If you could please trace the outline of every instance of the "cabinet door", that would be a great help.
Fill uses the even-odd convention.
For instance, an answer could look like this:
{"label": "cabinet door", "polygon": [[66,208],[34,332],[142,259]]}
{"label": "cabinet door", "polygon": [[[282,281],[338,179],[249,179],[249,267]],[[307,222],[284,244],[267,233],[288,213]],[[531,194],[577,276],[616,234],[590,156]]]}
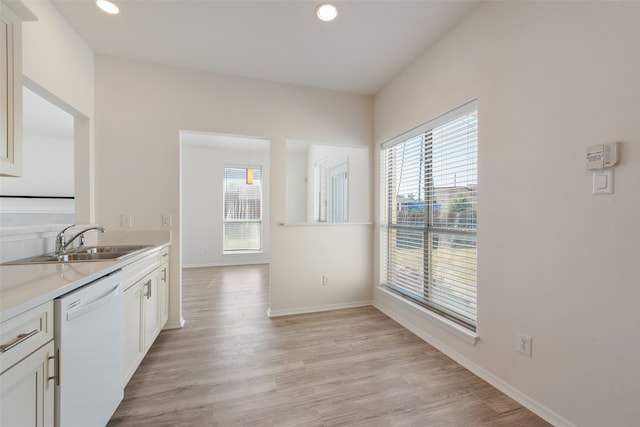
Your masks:
{"label": "cabinet door", "polygon": [[9,138],[12,132],[12,123],[9,116],[10,111],[9,107],[13,89],[12,78],[12,72],[13,68],[12,59],[12,23],[2,14],[0,17],[0,46],[7,47],[0,52],[0,95],[1,99],[0,106],[0,119],[1,123],[0,130],[0,158],[4,162],[10,160],[10,154],[12,147],[9,146]]}
{"label": "cabinet door", "polygon": [[22,119],[21,46],[21,24],[18,17],[3,5],[0,16],[0,41],[2,48],[0,54],[0,176],[20,176],[22,172],[21,164],[22,158],[21,123]]}
{"label": "cabinet door", "polygon": [[159,329],[162,329],[166,323],[168,319],[168,302],[169,280],[169,263],[167,262],[160,267],[159,272],[159,298],[158,302],[159,306]]}
{"label": "cabinet door", "polygon": [[28,427],[32,426],[47,427],[54,425],[54,392],[55,386],[53,378],[54,354],[54,344],[53,340],[5,372],[0,377],[0,426],[13,426]]}
{"label": "cabinet door", "polygon": [[143,321],[143,290],[145,287],[144,279],[129,288],[124,293],[124,384],[126,384],[132,376],[144,356]]}
{"label": "cabinet door", "polygon": [[160,329],[159,324],[159,293],[159,278],[158,269],[152,274],[145,279],[145,282],[143,294],[144,308],[144,329],[145,327],[144,338],[145,343],[144,347],[146,353],[159,333]]}

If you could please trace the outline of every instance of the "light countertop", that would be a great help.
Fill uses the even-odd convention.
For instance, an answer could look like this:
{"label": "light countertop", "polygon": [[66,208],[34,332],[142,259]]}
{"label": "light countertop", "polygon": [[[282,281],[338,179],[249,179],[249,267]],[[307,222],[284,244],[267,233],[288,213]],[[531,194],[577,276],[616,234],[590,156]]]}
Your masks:
{"label": "light countertop", "polygon": [[50,300],[54,299],[121,268],[169,245],[169,243],[155,244],[146,250],[134,254],[121,260],[88,262],[15,265],[4,265],[0,267],[0,323]]}

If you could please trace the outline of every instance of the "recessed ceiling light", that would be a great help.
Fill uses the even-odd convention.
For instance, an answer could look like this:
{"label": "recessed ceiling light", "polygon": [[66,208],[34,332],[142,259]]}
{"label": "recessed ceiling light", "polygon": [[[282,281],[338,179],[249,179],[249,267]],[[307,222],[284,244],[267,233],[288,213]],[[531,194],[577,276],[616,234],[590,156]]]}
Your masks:
{"label": "recessed ceiling light", "polygon": [[102,10],[107,13],[112,14],[117,14],[119,13],[119,9],[115,4],[110,1],[106,0],[96,0],[96,5]]}
{"label": "recessed ceiling light", "polygon": [[323,21],[328,22],[334,20],[337,16],[337,8],[333,4],[329,3],[321,3],[316,9],[316,14],[319,19]]}

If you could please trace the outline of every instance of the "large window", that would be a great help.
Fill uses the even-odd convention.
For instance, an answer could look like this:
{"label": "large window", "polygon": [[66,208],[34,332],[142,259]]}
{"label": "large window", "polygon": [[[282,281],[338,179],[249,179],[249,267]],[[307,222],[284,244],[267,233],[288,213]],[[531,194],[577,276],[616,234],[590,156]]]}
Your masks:
{"label": "large window", "polygon": [[476,103],[472,102],[383,145],[382,156],[384,184],[385,218],[381,240],[384,246],[384,287],[474,331],[477,321],[476,287],[477,283],[477,209],[477,146],[478,124]]}
{"label": "large window", "polygon": [[227,253],[240,252],[261,252],[262,230],[262,184],[261,167],[224,167],[224,211],[223,252]]}

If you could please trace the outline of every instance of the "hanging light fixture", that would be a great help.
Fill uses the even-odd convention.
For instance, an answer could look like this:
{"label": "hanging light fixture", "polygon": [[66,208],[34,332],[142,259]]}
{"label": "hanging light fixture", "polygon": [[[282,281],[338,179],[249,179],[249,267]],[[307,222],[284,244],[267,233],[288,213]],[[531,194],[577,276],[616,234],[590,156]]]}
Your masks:
{"label": "hanging light fixture", "polygon": [[[253,185],[253,168],[247,166],[246,171],[246,184],[249,185]],[[250,165],[253,165],[254,151],[253,145],[254,147],[253,141],[249,139],[248,142],[249,159]]]}

